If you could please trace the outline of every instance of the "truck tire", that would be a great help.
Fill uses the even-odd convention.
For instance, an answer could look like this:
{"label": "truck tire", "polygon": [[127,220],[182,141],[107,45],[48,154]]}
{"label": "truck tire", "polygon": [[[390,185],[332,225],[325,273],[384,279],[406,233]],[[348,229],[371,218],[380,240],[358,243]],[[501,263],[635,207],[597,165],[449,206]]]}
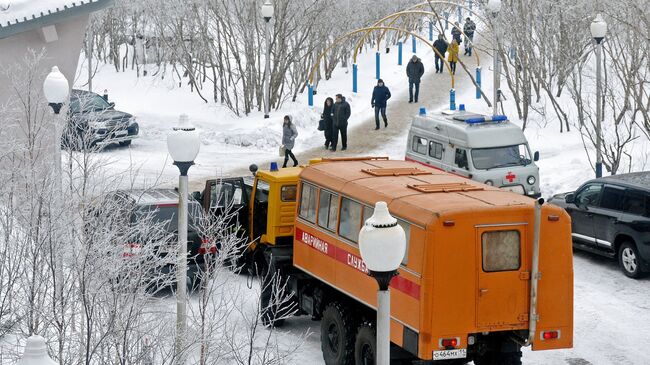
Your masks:
{"label": "truck tire", "polygon": [[641,264],[639,255],[635,245],[628,241],[621,243],[619,248],[618,257],[619,266],[625,275],[631,278],[639,278],[644,275],[641,269]]}
{"label": "truck tire", "polygon": [[355,365],[371,365],[375,364],[376,358],[376,329],[371,323],[365,322],[359,326],[355,339],[354,358],[355,356]]}
{"label": "truck tire", "polygon": [[349,310],[346,306],[339,302],[334,301],[328,304],[323,312],[323,316],[321,322],[321,346],[324,360],[327,365],[351,365],[354,363],[355,341],[355,328],[353,318]]}

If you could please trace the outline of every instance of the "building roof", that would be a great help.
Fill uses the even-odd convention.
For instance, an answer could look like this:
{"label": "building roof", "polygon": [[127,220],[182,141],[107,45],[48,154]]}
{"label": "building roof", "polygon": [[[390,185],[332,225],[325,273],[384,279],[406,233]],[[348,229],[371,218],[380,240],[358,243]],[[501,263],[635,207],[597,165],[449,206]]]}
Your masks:
{"label": "building roof", "polygon": [[451,214],[473,214],[480,211],[490,211],[493,216],[497,217],[504,211],[516,206],[520,207],[525,206],[532,211],[534,200],[524,196],[506,191],[411,162],[394,160],[360,160],[316,163],[305,167],[301,174],[301,178],[331,190],[341,192],[347,196],[372,206],[378,201],[384,201],[388,203],[392,213],[401,218],[420,225],[425,226],[442,217]]}
{"label": "building roof", "polygon": [[19,33],[61,22],[69,18],[86,14],[102,9],[113,4],[114,0],[3,0],[0,4],[0,39]]}

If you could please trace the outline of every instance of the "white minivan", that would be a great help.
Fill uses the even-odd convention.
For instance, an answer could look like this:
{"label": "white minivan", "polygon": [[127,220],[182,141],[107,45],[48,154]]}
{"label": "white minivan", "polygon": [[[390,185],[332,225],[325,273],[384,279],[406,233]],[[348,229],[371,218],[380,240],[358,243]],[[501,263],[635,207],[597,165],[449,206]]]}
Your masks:
{"label": "white minivan", "polygon": [[506,190],[537,198],[541,195],[539,184],[539,168],[535,163],[539,158],[539,152],[532,154],[522,130],[503,116],[489,116],[463,111],[451,111],[447,110],[430,115],[422,114],[414,117],[409,133],[407,145],[406,160],[413,161]]}

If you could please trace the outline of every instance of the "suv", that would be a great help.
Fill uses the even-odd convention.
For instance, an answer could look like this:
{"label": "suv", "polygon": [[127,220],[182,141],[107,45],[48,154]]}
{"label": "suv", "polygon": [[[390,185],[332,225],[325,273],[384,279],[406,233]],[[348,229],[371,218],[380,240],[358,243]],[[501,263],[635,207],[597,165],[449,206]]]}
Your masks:
{"label": "suv", "polygon": [[[179,195],[176,190],[168,189],[153,189],[151,190],[118,190],[107,195],[104,199],[104,205],[110,207],[118,207],[128,219],[131,229],[133,238],[127,239],[129,243],[124,242],[124,256],[131,256],[138,253],[147,242],[160,242],[154,251],[163,258],[170,253],[176,254],[178,245],[178,219],[177,215]],[[212,244],[202,237],[198,227],[204,216],[201,205],[195,199],[189,198],[188,207],[188,280],[187,285],[191,288],[199,288],[202,277],[201,271],[204,267],[206,255],[210,255],[216,253],[216,246]],[[157,237],[138,237],[138,231],[136,227],[141,222],[155,227],[144,232]],[[157,273],[168,274],[175,272],[175,264],[166,260],[160,260],[164,263]]]}
{"label": "suv", "polygon": [[555,195],[549,201],[565,208],[572,218],[572,232],[574,247],[618,259],[620,267],[627,277],[638,278],[650,270],[650,172],[639,172],[605,177],[587,181],[577,191]]}
{"label": "suv", "polygon": [[137,138],[139,131],[139,126],[134,115],[113,109],[116,103],[110,103],[103,97],[95,93],[81,90],[73,89],[70,96],[70,102],[68,123],[64,131],[62,139],[62,146],[67,148],[76,149],[99,147],[117,143],[121,146],[129,146],[133,139]]}

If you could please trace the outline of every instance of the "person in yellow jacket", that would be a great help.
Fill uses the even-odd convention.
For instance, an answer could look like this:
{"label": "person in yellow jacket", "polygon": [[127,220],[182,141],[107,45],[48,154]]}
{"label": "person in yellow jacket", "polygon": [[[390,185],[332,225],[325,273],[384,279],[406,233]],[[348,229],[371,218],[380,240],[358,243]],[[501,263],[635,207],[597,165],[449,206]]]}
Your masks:
{"label": "person in yellow jacket", "polygon": [[453,74],[455,74],[456,68],[456,64],[458,61],[459,44],[457,42],[455,38],[454,38],[451,43],[448,50],[448,62],[449,62],[452,73]]}

